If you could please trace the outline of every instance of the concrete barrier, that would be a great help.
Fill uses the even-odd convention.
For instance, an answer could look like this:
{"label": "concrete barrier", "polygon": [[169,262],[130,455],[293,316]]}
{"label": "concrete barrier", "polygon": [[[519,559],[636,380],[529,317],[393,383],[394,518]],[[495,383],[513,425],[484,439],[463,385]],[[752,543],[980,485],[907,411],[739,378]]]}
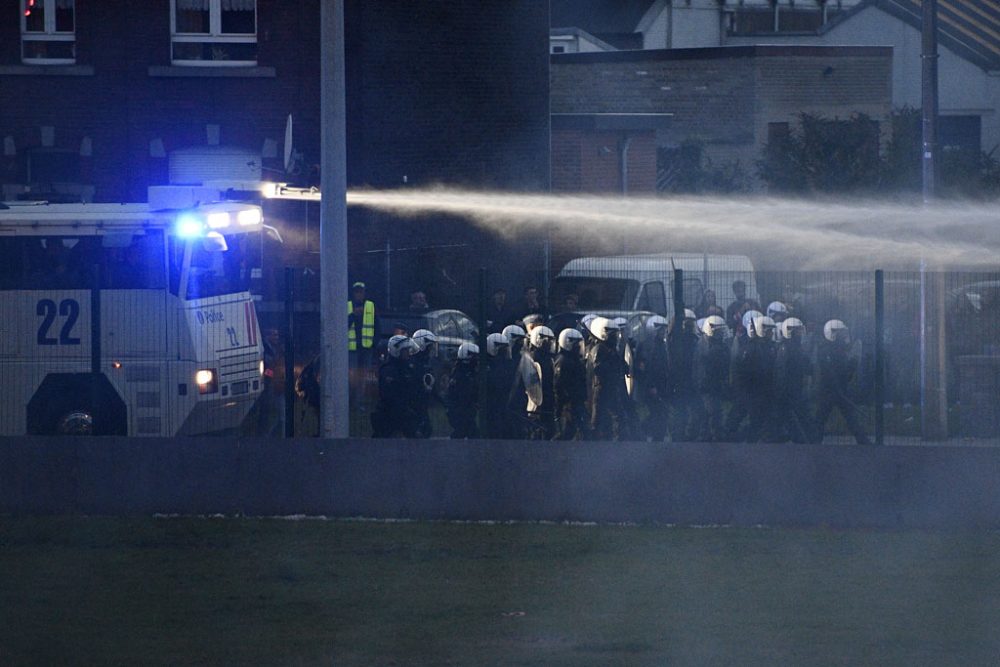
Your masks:
{"label": "concrete barrier", "polygon": [[306,515],[422,519],[592,521],[700,525],[748,525],[895,528],[1000,529],[1000,448],[783,445],[517,442],[510,441],[290,440],[207,438],[150,439],[0,438],[0,512],[11,514],[147,515],[156,513],[250,515]]}

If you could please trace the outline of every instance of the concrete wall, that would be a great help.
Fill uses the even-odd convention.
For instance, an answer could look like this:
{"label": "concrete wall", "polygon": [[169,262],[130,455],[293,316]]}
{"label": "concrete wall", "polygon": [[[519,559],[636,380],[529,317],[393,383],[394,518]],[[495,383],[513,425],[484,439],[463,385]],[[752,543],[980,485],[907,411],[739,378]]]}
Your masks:
{"label": "concrete wall", "polygon": [[0,513],[79,513],[99,515],[147,515],[153,513],[273,515],[305,514],[344,517],[480,520],[534,520],[661,523],[687,525],[744,525],[967,529],[1000,528],[1000,448],[804,446],[778,445],[600,443],[544,443],[501,441],[369,441],[190,439],[0,439]]}

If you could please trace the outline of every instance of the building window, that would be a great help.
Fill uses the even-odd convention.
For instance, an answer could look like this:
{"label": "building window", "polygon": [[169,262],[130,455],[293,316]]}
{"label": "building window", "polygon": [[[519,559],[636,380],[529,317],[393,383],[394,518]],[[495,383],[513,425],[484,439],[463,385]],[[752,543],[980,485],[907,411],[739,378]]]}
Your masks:
{"label": "building window", "polygon": [[171,0],[172,61],[173,65],[198,66],[241,66],[256,65],[257,58],[256,0]]}
{"label": "building window", "polygon": [[75,64],[75,0],[20,0],[21,15],[22,59],[25,64]]}
{"label": "building window", "polygon": [[981,150],[981,116],[975,115],[951,116],[943,115],[938,117],[938,141],[940,148],[944,151],[967,151],[977,156]]}

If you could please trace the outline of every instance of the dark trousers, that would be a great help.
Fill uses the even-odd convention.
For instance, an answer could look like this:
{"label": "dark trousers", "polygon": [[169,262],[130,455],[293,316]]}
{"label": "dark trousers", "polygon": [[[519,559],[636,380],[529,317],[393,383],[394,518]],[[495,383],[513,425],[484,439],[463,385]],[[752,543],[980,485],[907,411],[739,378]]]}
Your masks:
{"label": "dark trousers", "polygon": [[621,439],[621,415],[619,407],[614,400],[605,399],[596,392],[591,409],[591,430],[592,438],[596,440],[612,440],[617,441]]}
{"label": "dark trousers", "polygon": [[725,433],[723,419],[723,401],[720,395],[708,393],[701,393],[701,398],[703,409],[703,420],[699,439],[703,441],[717,442],[725,439]]}
{"label": "dark trousers", "polygon": [[531,430],[530,439],[535,440],[548,440],[552,439],[555,431],[555,421],[553,412],[542,410],[528,413],[528,418],[532,427]]}
{"label": "dark trousers", "polygon": [[783,441],[790,441],[800,444],[810,442],[815,439],[815,429],[807,402],[803,396],[787,396],[779,399],[776,408],[777,416],[776,420],[782,431],[780,435]]}
{"label": "dark trousers", "polygon": [[642,425],[642,432],[646,437],[655,442],[660,442],[665,439],[668,428],[669,419],[668,404],[659,393],[645,392],[644,401],[648,413]]}
{"label": "dark trousers", "polygon": [[475,407],[463,406],[455,406],[448,409],[447,414],[452,430],[451,438],[456,439],[475,438],[479,435],[477,423],[477,412]]}
{"label": "dark trousers", "polygon": [[700,397],[692,390],[683,390],[675,392],[671,402],[673,422],[671,430],[671,437],[673,442],[690,442],[698,439],[703,421],[703,406]]}
{"label": "dark trousers", "polygon": [[557,405],[557,418],[556,431],[553,439],[560,440],[570,440],[579,439],[583,437],[585,430],[585,408],[582,404],[570,403],[566,403],[561,405]]}
{"label": "dark trousers", "polygon": [[778,439],[776,435],[776,423],[775,396],[770,392],[763,391],[750,395],[748,402],[749,424],[746,442],[759,442],[763,441],[772,442]]}
{"label": "dark trousers", "polygon": [[816,428],[816,442],[822,443],[825,433],[825,427],[833,408],[838,408],[846,423],[849,431],[855,438],[857,444],[871,444],[863,427],[858,418],[856,406],[843,394],[831,392],[821,392],[817,399],[817,406],[815,422]]}
{"label": "dark trousers", "polygon": [[742,389],[736,389],[733,393],[733,400],[726,418],[724,429],[726,441],[738,442],[743,441],[746,436],[746,432],[742,428],[743,422],[747,419],[749,412],[749,400],[748,393]]}

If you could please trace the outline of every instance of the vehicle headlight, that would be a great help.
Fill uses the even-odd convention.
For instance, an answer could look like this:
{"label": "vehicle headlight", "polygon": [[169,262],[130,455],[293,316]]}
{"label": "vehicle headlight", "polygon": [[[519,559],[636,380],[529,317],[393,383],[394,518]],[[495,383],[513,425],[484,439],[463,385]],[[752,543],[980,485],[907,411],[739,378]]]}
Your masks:
{"label": "vehicle headlight", "polygon": [[227,212],[214,212],[208,214],[206,217],[206,222],[211,229],[218,229],[227,227],[230,223],[230,214]]}
{"label": "vehicle headlight", "polygon": [[215,369],[202,369],[195,372],[195,382],[198,387],[200,394],[208,394],[218,392],[218,386]]}

